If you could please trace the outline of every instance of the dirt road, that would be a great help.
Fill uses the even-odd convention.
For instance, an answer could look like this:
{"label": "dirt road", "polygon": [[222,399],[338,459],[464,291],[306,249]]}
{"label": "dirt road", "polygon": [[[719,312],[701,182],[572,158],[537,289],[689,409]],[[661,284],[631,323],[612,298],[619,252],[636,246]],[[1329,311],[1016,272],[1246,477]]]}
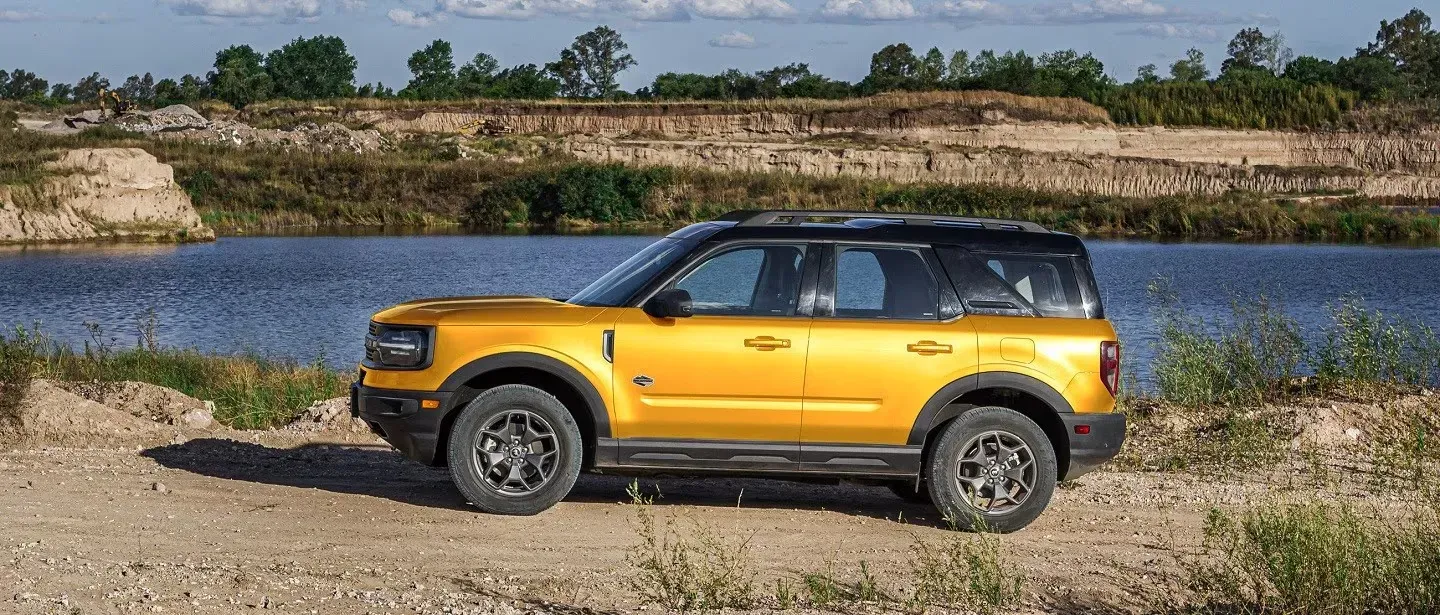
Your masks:
{"label": "dirt road", "polygon": [[[623,478],[587,476],[559,507],[531,519],[485,516],[468,509],[444,472],[406,461],[383,445],[327,444],[291,436],[255,435],[252,441],[210,438],[140,449],[48,449],[0,454],[0,526],[8,559],[0,569],[0,611],[23,613],[235,612],[244,607],[301,613],[415,612],[440,613],[631,611],[641,607],[624,554],[637,540]],[[1028,572],[1027,596],[1031,607],[1069,610],[1083,605],[1140,606],[1149,598],[1135,588],[1158,588],[1158,576],[1176,567],[1167,547],[1195,543],[1205,514],[1213,504],[1233,505],[1265,495],[1265,485],[1214,484],[1185,475],[1101,473],[1059,490],[1051,509],[1031,528],[1001,539],[1007,558]],[[904,503],[882,488],[808,485],[756,480],[646,480],[662,494],[654,509],[663,519],[673,514],[711,524],[729,537],[751,537],[751,556],[763,582],[832,568],[836,576],[856,575],[862,559],[890,591],[903,594],[913,541],[946,538],[933,509]]]}

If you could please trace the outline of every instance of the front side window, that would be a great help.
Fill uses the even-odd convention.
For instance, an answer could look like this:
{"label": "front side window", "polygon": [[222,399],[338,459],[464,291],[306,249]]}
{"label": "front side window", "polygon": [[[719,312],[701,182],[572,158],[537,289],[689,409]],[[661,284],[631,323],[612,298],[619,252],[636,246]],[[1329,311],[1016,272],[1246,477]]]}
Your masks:
{"label": "front side window", "polygon": [[691,296],[695,315],[765,316],[794,316],[798,306],[805,253],[804,245],[755,245],[726,250],[710,257],[682,277],[672,288],[686,290]]}
{"label": "front side window", "polygon": [[939,316],[939,285],[921,253],[914,249],[896,248],[840,247],[837,254],[834,305],[835,316],[845,318],[901,319],[909,320],[936,320]]}

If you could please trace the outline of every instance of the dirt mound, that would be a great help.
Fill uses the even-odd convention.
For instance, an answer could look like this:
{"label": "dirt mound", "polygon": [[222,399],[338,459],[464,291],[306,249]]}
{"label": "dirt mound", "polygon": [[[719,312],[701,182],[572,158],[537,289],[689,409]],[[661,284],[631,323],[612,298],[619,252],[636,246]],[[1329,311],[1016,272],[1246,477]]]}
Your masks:
{"label": "dirt mound", "polygon": [[17,413],[18,423],[0,428],[0,441],[8,444],[94,447],[128,445],[163,441],[175,436],[175,430],[92,401],[68,390],[60,384],[46,380],[36,380],[32,384]]}
{"label": "dirt mound", "polygon": [[182,104],[167,107],[150,112],[139,111],[131,113],[111,121],[116,125],[132,131],[150,134],[161,132],[203,129],[210,127],[211,122],[191,107]]}
{"label": "dirt mound", "polygon": [[306,432],[327,432],[368,433],[369,429],[364,422],[351,416],[348,397],[341,397],[315,402],[294,421],[286,426],[286,430]]}
{"label": "dirt mound", "polygon": [[135,417],[163,424],[203,430],[218,426],[213,417],[214,408],[213,403],[193,398],[178,391],[148,383],[130,381],[126,382],[67,383],[61,385],[72,392],[108,407],[123,410]]}
{"label": "dirt mound", "polygon": [[1420,394],[1400,397],[1390,401],[1374,402],[1356,402],[1352,401],[1321,403],[1295,409],[1298,431],[1293,443],[1296,447],[1310,446],[1325,449],[1341,449],[1357,445],[1365,447],[1397,437],[1406,437],[1418,425],[1422,427],[1440,417],[1440,397],[1429,391]]}

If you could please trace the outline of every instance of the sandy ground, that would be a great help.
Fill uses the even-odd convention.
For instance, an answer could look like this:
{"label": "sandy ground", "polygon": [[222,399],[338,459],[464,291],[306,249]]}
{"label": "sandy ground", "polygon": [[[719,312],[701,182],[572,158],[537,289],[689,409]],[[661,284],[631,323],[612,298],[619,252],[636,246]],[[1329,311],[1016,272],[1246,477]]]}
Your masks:
{"label": "sandy ground", "polygon": [[[306,435],[272,433],[203,438],[139,449],[41,449],[0,454],[0,538],[7,557],[0,569],[0,612],[41,613],[235,612],[254,608],[306,613],[630,612],[644,607],[628,582],[634,576],[624,554],[637,541],[623,477],[584,476],[567,500],[539,517],[489,517],[467,508],[443,471],[406,461],[382,444],[328,444]],[[1101,607],[1143,610],[1164,588],[1163,577],[1178,568],[1170,547],[1193,547],[1209,509],[1267,497],[1270,487],[1182,475],[1099,473],[1059,490],[1050,510],[1026,531],[1000,538],[1008,559],[1028,572],[1027,609],[1075,612]],[[725,479],[644,481],[662,494],[653,511],[709,523],[729,537],[749,537],[761,583],[832,568],[838,577],[856,576],[862,559],[888,590],[903,596],[913,541],[952,538],[929,507],[904,503],[882,488]]]}

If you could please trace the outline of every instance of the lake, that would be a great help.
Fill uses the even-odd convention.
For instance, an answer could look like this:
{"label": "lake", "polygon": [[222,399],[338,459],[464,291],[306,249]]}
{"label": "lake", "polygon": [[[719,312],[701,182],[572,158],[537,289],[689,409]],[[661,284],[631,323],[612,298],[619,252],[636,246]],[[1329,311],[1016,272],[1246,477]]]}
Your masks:
{"label": "lake", "polygon": [[[89,338],[84,322],[99,322],[108,336],[130,345],[136,340],[136,317],[154,309],[161,344],[224,352],[245,350],[306,361],[318,359],[345,370],[358,361],[368,316],[384,307],[413,298],[455,295],[518,294],[565,298],[652,241],[654,237],[617,235],[557,236],[531,235],[412,235],[408,236],[233,237],[210,244],[152,246],[114,245],[0,249],[0,326],[41,324],[46,333],[77,344]],[[1146,378],[1154,340],[1153,303],[1145,288],[1157,276],[1169,277],[1183,301],[1202,317],[1228,315],[1231,299],[1264,293],[1277,299],[1311,331],[1328,317],[1328,304],[1348,293],[1360,296],[1374,308],[1440,325],[1440,249],[1340,245],[1172,244],[1131,241],[1088,240],[1107,312],[1125,343],[1126,369]]]}

